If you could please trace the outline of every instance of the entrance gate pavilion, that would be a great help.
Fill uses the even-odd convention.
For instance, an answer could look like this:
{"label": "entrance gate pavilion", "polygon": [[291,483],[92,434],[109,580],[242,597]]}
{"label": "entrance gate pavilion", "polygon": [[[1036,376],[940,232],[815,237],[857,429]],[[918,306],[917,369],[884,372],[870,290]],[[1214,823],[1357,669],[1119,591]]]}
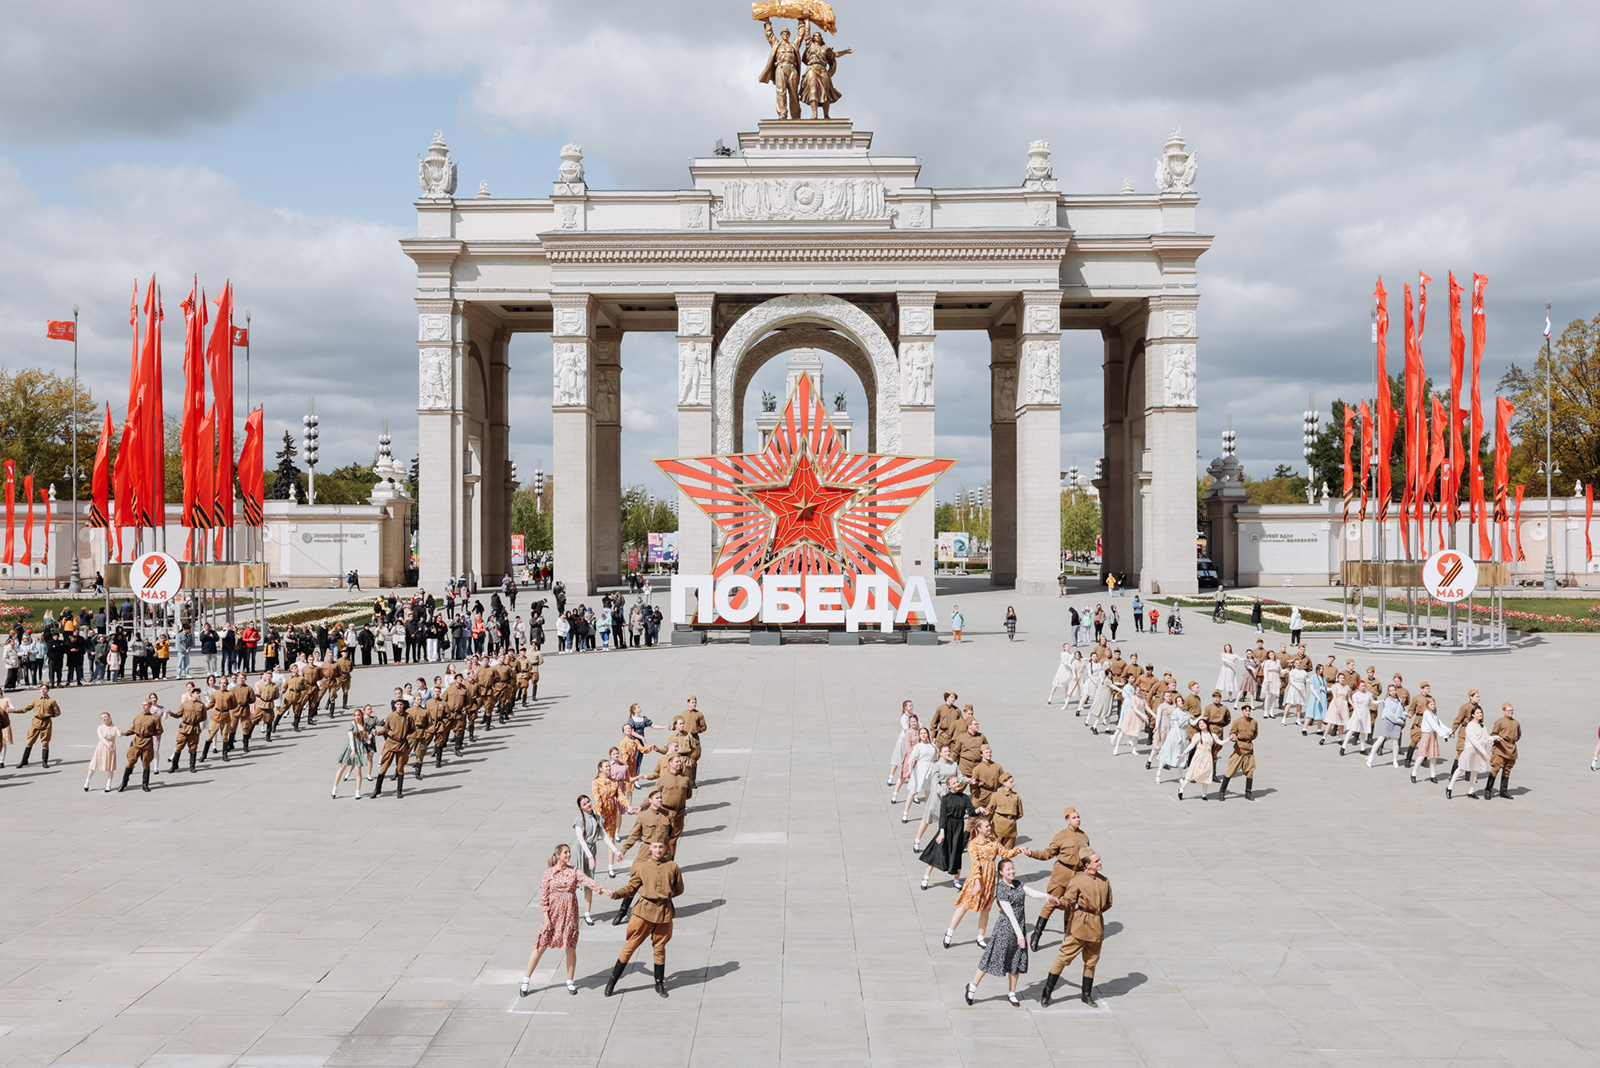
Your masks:
{"label": "entrance gate pavilion", "polygon": [[[1106,567],[1164,593],[1195,592],[1197,261],[1212,239],[1197,232],[1193,163],[1177,130],[1167,144],[1161,193],[1060,193],[1044,142],[1032,144],[1017,182],[992,188],[938,189],[920,186],[917,158],[871,155],[872,135],[843,120],[768,120],[739,137],[739,149],[692,160],[689,187],[669,190],[598,190],[587,186],[578,146],[567,146],[550,196],[454,198],[455,167],[440,136],[422,164],[417,236],[401,243],[417,267],[420,464],[420,582],[436,590],[453,574],[492,584],[510,569],[509,340],[516,331],[550,334],[553,348],[554,573],[577,596],[620,582],[621,339],[630,330],[677,334],[679,456],[740,450],[745,394],[755,369],[792,349],[818,349],[838,355],[863,382],[869,413],[855,440],[872,451],[934,456],[941,333],[983,330],[990,340],[993,581],[1030,595],[1053,591],[1059,570],[1061,330],[1098,329],[1103,340],[1104,454],[1100,481]],[[902,573],[933,578],[935,505],[930,495],[903,519],[897,534]],[[714,525],[686,499],[680,500],[680,571],[711,573]]]}

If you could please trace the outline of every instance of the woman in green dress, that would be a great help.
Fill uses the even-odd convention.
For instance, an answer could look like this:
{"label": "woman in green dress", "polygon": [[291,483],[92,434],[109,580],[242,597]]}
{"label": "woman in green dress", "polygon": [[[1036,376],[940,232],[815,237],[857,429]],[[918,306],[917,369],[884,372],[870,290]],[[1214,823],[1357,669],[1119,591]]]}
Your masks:
{"label": "woman in green dress", "polygon": [[370,749],[369,744],[370,737],[366,721],[372,710],[369,705],[355,710],[347,727],[345,747],[339,760],[339,766],[331,796],[337,799],[339,786],[353,768],[356,779],[355,795],[358,800],[363,798],[362,787],[363,775],[369,760]]}

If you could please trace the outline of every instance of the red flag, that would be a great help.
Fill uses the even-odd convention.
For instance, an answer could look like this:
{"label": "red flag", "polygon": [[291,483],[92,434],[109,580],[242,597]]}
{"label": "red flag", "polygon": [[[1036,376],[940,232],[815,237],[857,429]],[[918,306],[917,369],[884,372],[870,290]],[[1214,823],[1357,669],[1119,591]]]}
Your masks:
{"label": "red flag", "polygon": [[1348,522],[1349,509],[1355,487],[1351,453],[1354,443],[1354,409],[1348,404],[1344,404],[1344,440],[1342,453],[1343,463],[1343,476],[1344,522]]}
{"label": "red flag", "polygon": [[246,525],[259,526],[263,525],[264,489],[264,442],[263,409],[258,407],[247,415],[244,441],[238,465],[239,482]]}
{"label": "red flag", "polygon": [[232,343],[234,347],[247,347],[249,344],[249,333],[247,328],[243,328],[235,327],[233,330]]}
{"label": "red flag", "polygon": [[1412,555],[1410,533],[1413,500],[1417,484],[1418,448],[1421,443],[1416,424],[1418,406],[1418,385],[1416,373],[1416,341],[1411,287],[1407,283],[1403,288],[1404,406],[1405,431],[1406,437],[1403,461],[1404,477],[1399,523],[1403,553],[1408,557]]}
{"label": "red flag", "polygon": [[[215,479],[216,459],[215,406],[206,411],[206,415],[199,426],[197,437],[198,455],[196,492],[198,500],[202,502],[215,500]],[[210,531],[215,525],[215,510],[198,507],[195,513],[195,526]]]}
{"label": "red flag", "polygon": [[1368,495],[1368,472],[1372,456],[1374,421],[1367,402],[1363,400],[1360,405],[1362,424],[1360,481],[1361,493],[1361,503],[1360,518],[1363,522],[1367,518]]}
{"label": "red flag", "polygon": [[39,489],[39,496],[43,511],[43,545],[40,556],[40,565],[48,565],[51,512],[50,501],[47,487]]}
{"label": "red flag", "polygon": [[1431,454],[1425,481],[1425,489],[1434,491],[1434,512],[1436,535],[1439,545],[1444,546],[1444,518],[1449,508],[1440,508],[1444,498],[1444,484],[1449,478],[1436,482],[1442,470],[1446,467],[1445,434],[1447,419],[1443,404],[1437,394],[1431,396],[1432,414]]}
{"label": "red flag", "polygon": [[138,497],[142,488],[141,453],[137,445],[140,418],[139,411],[142,394],[141,382],[140,335],[138,323],[138,291],[136,281],[130,306],[130,324],[133,333],[128,402],[125,414],[115,467],[115,523],[118,560],[123,558],[122,528],[138,525]]}
{"label": "red flag", "polygon": [[[185,341],[183,362],[184,384],[180,446],[183,480],[183,496],[182,525],[186,527],[210,526],[196,522],[195,512],[202,502],[197,493],[200,452],[199,438],[201,425],[205,417],[205,362],[204,329],[208,316],[203,292],[199,290],[196,277],[189,295],[182,305],[185,317]],[[207,499],[204,506],[209,513],[211,502]]]}
{"label": "red flag", "polygon": [[105,416],[97,448],[92,473],[92,500],[88,525],[92,528],[108,528],[110,524],[110,480],[109,449],[114,427],[108,402],[105,409]]}
{"label": "red flag", "polygon": [[1387,296],[1380,277],[1374,292],[1377,308],[1376,380],[1378,392],[1375,399],[1377,484],[1377,518],[1380,523],[1386,521],[1391,491],[1390,459],[1394,423],[1390,384],[1386,369],[1388,317]]}
{"label": "red flag", "polygon": [[1459,518],[1459,497],[1463,469],[1461,461],[1461,429],[1466,410],[1462,404],[1463,367],[1465,352],[1465,342],[1460,319],[1460,298],[1462,290],[1451,271],[1449,278],[1450,349],[1451,357],[1450,415],[1449,486],[1446,497],[1452,526]]}
{"label": "red flag", "polygon": [[9,459],[4,462],[6,498],[6,532],[3,562],[10,567],[15,564],[14,541],[15,488],[15,461]]}
{"label": "red flag", "polygon": [[[1521,524],[1520,517],[1525,488],[1525,485],[1518,484],[1514,490],[1515,505],[1514,520],[1516,557],[1517,561],[1524,561],[1526,557],[1523,550],[1521,536]],[[1547,532],[1547,536],[1553,536],[1552,532]]]}
{"label": "red flag", "polygon": [[1511,548],[1506,527],[1508,520],[1507,502],[1508,488],[1508,470],[1510,451],[1509,429],[1514,411],[1514,403],[1503,397],[1496,397],[1494,521],[1500,526],[1501,560],[1511,560]]}
{"label": "red flag", "polygon": [[23,551],[19,562],[25,566],[32,565],[32,542],[34,515],[33,500],[33,475],[24,475],[23,484],[23,493],[27,508],[26,515],[26,523],[23,533]]}
{"label": "red flag", "polygon": [[47,321],[47,339],[75,341],[75,329],[76,323],[72,321]]}
{"label": "red flag", "polygon": [[1480,387],[1480,368],[1486,334],[1484,315],[1484,291],[1488,281],[1485,275],[1474,273],[1471,302],[1472,334],[1472,346],[1470,387],[1471,399],[1469,438],[1467,443],[1470,464],[1469,485],[1471,495],[1473,520],[1478,526],[1480,560],[1492,559],[1493,547],[1488,527],[1489,519],[1485,499],[1484,478],[1481,466],[1480,446],[1484,429]]}
{"label": "red flag", "polygon": [[1586,509],[1585,514],[1586,518],[1585,525],[1586,561],[1592,561],[1593,557],[1592,542],[1590,534],[1590,525],[1592,524],[1594,503],[1593,484],[1591,481],[1585,488]]}
{"label": "red flag", "polygon": [[140,467],[143,476],[137,503],[139,525],[153,527],[164,525],[165,475],[161,324],[164,314],[154,276],[152,276],[145,298],[145,334],[141,358],[139,423],[141,452]]}
{"label": "red flag", "polygon": [[214,423],[217,445],[213,511],[214,521],[218,527],[232,526],[234,510],[233,489],[233,387],[232,314],[233,298],[231,282],[226,282],[221,296],[216,301],[218,308],[216,324],[213,328],[207,351],[207,359],[214,399]]}
{"label": "red flag", "polygon": [[1426,310],[1426,285],[1432,279],[1424,273],[1419,272],[1418,295],[1418,320],[1413,343],[1412,359],[1408,369],[1415,383],[1414,420],[1418,437],[1415,453],[1413,474],[1414,488],[1412,494],[1415,520],[1418,532],[1418,555],[1426,555],[1426,544],[1424,506],[1427,495],[1429,450],[1426,436],[1428,431],[1427,416],[1426,370],[1422,347]]}

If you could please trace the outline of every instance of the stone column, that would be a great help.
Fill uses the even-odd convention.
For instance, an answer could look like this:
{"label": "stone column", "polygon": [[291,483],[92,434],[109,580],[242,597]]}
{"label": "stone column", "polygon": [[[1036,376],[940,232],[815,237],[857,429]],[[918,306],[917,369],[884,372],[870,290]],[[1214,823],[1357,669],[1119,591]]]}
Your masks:
{"label": "stone column", "polygon": [[1095,484],[1100,493],[1102,525],[1102,560],[1100,576],[1102,580],[1109,574],[1133,570],[1130,548],[1132,540],[1131,513],[1130,461],[1127,454],[1126,396],[1125,391],[1127,369],[1126,342],[1119,327],[1107,327],[1102,332],[1104,348],[1103,371],[1103,477]]}
{"label": "stone column", "polygon": [[488,395],[486,399],[483,477],[478,489],[482,522],[478,543],[475,547],[481,581],[486,585],[496,585],[510,569],[511,497],[515,487],[511,474],[509,431],[509,374],[508,351],[510,331],[503,328],[495,330],[488,343]]}
{"label": "stone column", "polygon": [[[713,376],[712,369],[714,297],[710,294],[677,294],[678,320],[678,451],[681,456],[710,455],[715,452],[713,436]],[[678,521],[679,543],[679,573],[710,575],[714,559],[713,524],[688,495],[680,492]]]}
{"label": "stone column", "polygon": [[991,584],[1000,587],[1014,586],[1017,575],[1017,348],[1015,326],[994,326],[989,332],[991,347],[991,537],[990,546]]}
{"label": "stone column", "polygon": [[565,583],[569,597],[591,596],[595,591],[595,563],[593,539],[593,520],[595,476],[595,438],[591,391],[593,375],[593,300],[586,294],[553,294],[553,433],[552,496],[554,557],[554,578]]}
{"label": "stone column", "polygon": [[1140,564],[1146,591],[1172,594],[1197,592],[1194,488],[1196,484],[1197,420],[1197,295],[1151,298],[1146,329],[1145,391],[1145,469],[1150,475],[1149,495],[1145,501],[1145,533]]}
{"label": "stone column", "polygon": [[594,351],[594,394],[592,400],[595,428],[595,446],[593,540],[595,581],[601,587],[621,584],[621,498],[620,352],[621,332],[613,329],[602,329],[595,332]]}
{"label": "stone column", "polygon": [[459,574],[464,568],[467,495],[464,481],[466,457],[464,391],[460,385],[466,322],[457,315],[458,308],[451,300],[419,301],[418,355],[419,363],[419,525],[418,532],[419,582],[428,589],[442,592],[450,576]]}
{"label": "stone column", "polygon": [[[929,457],[936,455],[935,421],[934,292],[899,292],[899,343],[901,427],[901,455]],[[921,576],[933,590],[936,566],[935,496],[930,491],[900,519],[901,567],[902,577]]]}
{"label": "stone column", "polygon": [[1060,368],[1059,291],[1024,292],[1018,303],[1019,338],[1018,404],[1016,429],[1017,511],[1017,593],[1024,595],[1048,595],[1056,592],[1060,563]]}

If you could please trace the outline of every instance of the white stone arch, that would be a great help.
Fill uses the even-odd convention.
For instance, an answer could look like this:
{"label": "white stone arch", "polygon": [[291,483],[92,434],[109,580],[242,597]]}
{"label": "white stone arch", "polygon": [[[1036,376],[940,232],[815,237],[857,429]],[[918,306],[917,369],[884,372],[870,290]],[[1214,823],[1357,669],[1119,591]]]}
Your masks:
{"label": "white stone arch", "polygon": [[746,311],[725,334],[717,349],[713,371],[713,428],[716,453],[723,454],[735,453],[735,380],[738,367],[755,344],[774,329],[799,324],[822,325],[845,335],[865,352],[871,364],[876,387],[868,389],[869,401],[876,392],[876,450],[896,454],[900,448],[900,376],[894,345],[868,313],[839,297],[821,294],[794,294],[773,298]]}
{"label": "white stone arch", "polygon": [[858,377],[867,399],[867,450],[876,452],[878,398],[876,392],[877,377],[868,355],[853,340],[835,331],[809,324],[777,329],[749,347],[734,374],[733,441],[741,448],[744,441],[744,407],[749,385],[757,371],[769,361],[788,352],[805,349],[825,351],[838,357]]}

